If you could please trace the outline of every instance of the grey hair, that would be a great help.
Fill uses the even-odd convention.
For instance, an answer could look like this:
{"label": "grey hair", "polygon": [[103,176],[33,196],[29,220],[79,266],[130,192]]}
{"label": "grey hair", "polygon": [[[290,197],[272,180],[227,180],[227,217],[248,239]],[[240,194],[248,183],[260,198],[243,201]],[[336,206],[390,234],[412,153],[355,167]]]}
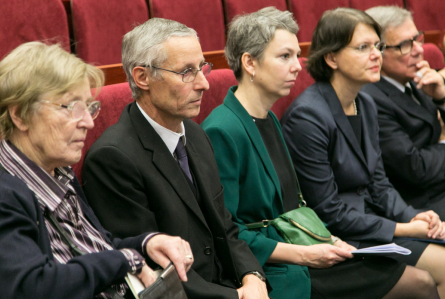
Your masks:
{"label": "grey hair", "polygon": [[[122,61],[124,69],[132,91],[132,95],[134,99],[138,99],[142,96],[142,91],[135,83],[132,74],[133,69],[137,66],[154,66],[162,64],[167,58],[167,54],[163,49],[163,43],[171,37],[180,37],[193,36],[198,39],[196,31],[176,21],[159,18],[153,18],[134,28],[124,36],[122,46]],[[155,78],[160,78],[159,71],[155,69],[151,69],[151,75]]]}
{"label": "grey hair", "polygon": [[229,65],[238,81],[240,81],[242,75],[241,58],[244,53],[248,53],[254,58],[260,61],[265,50],[269,43],[274,37],[276,29],[284,29],[296,35],[299,28],[291,12],[287,11],[281,11],[273,7],[267,7],[255,12],[238,16],[230,23],[227,38],[225,49],[225,55]]}
{"label": "grey hair", "polygon": [[396,6],[377,6],[364,11],[369,15],[379,24],[382,30],[381,35],[381,40],[384,41],[385,37],[386,30],[389,28],[395,28],[400,26],[408,20],[413,20],[411,12],[403,8]]}

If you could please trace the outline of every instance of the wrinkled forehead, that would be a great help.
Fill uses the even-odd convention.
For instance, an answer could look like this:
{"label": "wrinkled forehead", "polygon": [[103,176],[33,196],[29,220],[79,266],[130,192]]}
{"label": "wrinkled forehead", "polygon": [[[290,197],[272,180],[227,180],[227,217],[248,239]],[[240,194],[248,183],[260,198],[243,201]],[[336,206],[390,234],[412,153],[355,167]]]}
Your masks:
{"label": "wrinkled forehead", "polygon": [[163,65],[164,67],[179,68],[197,68],[204,62],[204,58],[202,50],[199,41],[193,36],[187,36],[185,37],[171,37],[166,41],[164,43],[164,48],[167,58]]}
{"label": "wrinkled forehead", "polygon": [[416,35],[418,34],[418,31],[414,23],[411,19],[407,19],[403,24],[397,27],[390,27],[386,30],[385,35],[385,42],[389,45],[396,45],[405,40],[407,40],[411,39]]}

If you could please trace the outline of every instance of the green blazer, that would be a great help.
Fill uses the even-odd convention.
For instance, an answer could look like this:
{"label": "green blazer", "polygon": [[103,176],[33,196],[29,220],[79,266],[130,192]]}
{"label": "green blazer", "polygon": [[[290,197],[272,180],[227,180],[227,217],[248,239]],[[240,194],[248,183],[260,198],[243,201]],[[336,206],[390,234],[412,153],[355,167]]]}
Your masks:
{"label": "green blazer", "polygon": [[[250,248],[263,267],[273,290],[270,296],[277,298],[310,298],[310,284],[309,273],[306,267],[296,265],[278,264],[267,264],[266,262],[274,250],[278,242],[285,242],[273,226],[249,231],[244,224],[256,222],[266,219],[274,219],[284,212],[279,179],[262,138],[252,118],[235,97],[236,86],[230,88],[223,104],[214,109],[201,125],[208,135],[213,145],[220,175],[221,181],[224,187],[224,198],[227,209],[231,212],[233,221],[238,225],[240,230],[239,237],[247,242]],[[284,145],[284,141],[279,122],[273,113],[269,112],[277,127]]]}

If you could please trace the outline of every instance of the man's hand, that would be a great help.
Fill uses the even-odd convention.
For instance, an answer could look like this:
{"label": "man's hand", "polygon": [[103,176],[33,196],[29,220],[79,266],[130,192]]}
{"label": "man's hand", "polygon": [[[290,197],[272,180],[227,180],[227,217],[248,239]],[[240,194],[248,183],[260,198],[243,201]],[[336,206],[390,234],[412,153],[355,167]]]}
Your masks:
{"label": "man's hand", "polygon": [[426,94],[430,96],[434,99],[439,100],[445,98],[445,91],[444,78],[435,70],[430,68],[427,61],[423,60],[416,64],[416,67],[419,69],[417,73],[421,76],[415,76],[413,80],[417,83],[417,88],[423,90]]}
{"label": "man's hand", "polygon": [[189,243],[179,237],[174,237],[162,234],[160,234],[153,237],[147,242],[146,247],[146,251],[148,255],[153,261],[159,265],[164,268],[168,266],[171,260],[175,266],[179,276],[182,281],[187,281],[186,273],[190,268],[193,262],[193,255]]}
{"label": "man's hand", "polygon": [[269,298],[266,286],[266,284],[253,274],[249,274],[244,276],[242,281],[243,285],[241,288],[237,289],[239,299],[267,299]]}

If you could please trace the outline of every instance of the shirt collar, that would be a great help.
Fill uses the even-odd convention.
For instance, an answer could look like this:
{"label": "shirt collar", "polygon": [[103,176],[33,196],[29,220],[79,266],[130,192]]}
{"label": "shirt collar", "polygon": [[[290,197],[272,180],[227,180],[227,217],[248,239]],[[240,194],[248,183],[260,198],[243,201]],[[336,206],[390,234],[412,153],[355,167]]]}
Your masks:
{"label": "shirt collar", "polygon": [[75,189],[71,186],[71,182],[74,178],[74,173],[71,168],[67,167],[55,168],[55,178],[41,168],[31,160],[9,141],[1,140],[0,145],[0,162],[8,172],[22,180],[36,196],[41,204],[47,207],[53,212],[69,192],[76,194]]}
{"label": "shirt collar", "polygon": [[405,86],[403,85],[399,82],[395,80],[394,79],[387,76],[382,75],[382,77],[386,79],[387,81],[393,85],[403,93],[405,92],[405,88],[407,87],[411,89],[409,82],[407,82]]}
{"label": "shirt collar", "polygon": [[181,122],[181,127],[180,125],[181,133],[177,133],[170,130],[160,125],[155,121],[151,118],[148,115],[140,106],[138,103],[136,103],[142,114],[147,120],[161,138],[163,140],[171,154],[173,155],[179,141],[179,138],[182,138],[185,147],[186,144],[185,129],[183,122]]}

